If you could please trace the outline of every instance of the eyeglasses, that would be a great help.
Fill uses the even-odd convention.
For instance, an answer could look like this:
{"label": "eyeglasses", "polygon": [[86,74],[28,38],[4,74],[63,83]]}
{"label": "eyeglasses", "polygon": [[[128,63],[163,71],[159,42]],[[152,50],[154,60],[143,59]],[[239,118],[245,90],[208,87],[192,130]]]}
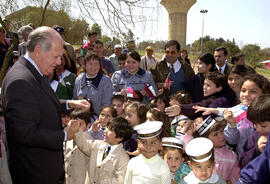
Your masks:
{"label": "eyeglasses", "polygon": [[176,55],[177,53],[177,52],[173,50],[174,51],[171,51],[165,50],[165,54],[167,54]]}

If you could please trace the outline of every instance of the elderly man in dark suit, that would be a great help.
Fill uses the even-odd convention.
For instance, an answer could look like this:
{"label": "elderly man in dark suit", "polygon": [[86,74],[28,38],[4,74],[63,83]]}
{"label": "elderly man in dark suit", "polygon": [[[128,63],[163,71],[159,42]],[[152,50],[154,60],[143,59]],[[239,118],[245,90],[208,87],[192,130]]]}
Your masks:
{"label": "elderly man in dark suit", "polygon": [[[59,101],[49,84],[46,77],[52,74],[56,65],[61,63],[61,57],[63,53],[63,41],[60,35],[54,29],[47,27],[41,27],[34,30],[29,36],[27,43],[27,51],[26,55],[20,58],[7,74],[4,80],[2,88],[3,104],[3,108],[6,127],[9,156],[9,164],[11,176],[14,184],[21,183],[34,184],[57,184],[63,173],[63,140],[71,139],[74,134],[74,130],[71,126],[63,130],[61,120],[61,111],[67,107],[72,108],[82,107],[86,109],[89,105],[85,100],[77,101]],[[78,126],[78,122],[74,121],[74,126]]]}

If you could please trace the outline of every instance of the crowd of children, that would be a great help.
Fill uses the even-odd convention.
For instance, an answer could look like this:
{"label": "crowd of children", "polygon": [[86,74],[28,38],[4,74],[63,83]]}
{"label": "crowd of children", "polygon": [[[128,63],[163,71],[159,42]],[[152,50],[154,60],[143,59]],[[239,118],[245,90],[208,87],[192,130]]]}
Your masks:
{"label": "crowd of children", "polygon": [[[91,123],[91,111],[74,110],[70,115],[70,119],[76,119],[81,122],[78,132],[74,141],[65,142],[65,164],[66,172],[65,183],[123,183],[127,184],[138,183],[174,183],[202,183],[233,184],[237,182],[240,176],[240,168],[244,168],[248,163],[259,155],[264,150],[270,130],[269,117],[270,108],[269,81],[259,74],[246,75],[239,85],[239,104],[235,106],[209,106],[213,101],[224,96],[219,96],[208,102],[201,102],[193,103],[189,94],[185,91],[179,91],[168,99],[158,95],[150,104],[142,104],[139,97],[127,98],[120,95],[114,95],[111,101],[112,105],[105,105],[100,111],[98,118]],[[220,79],[214,79],[209,76],[218,76],[219,74],[210,72],[206,77],[205,84],[209,89],[205,91],[206,100],[213,94],[220,92],[223,84],[216,82]],[[197,118],[199,112],[200,117],[196,119],[188,116],[192,110]],[[172,109],[178,107],[178,111]],[[224,98],[222,102],[228,100]],[[206,106],[198,106],[202,104]]]}
{"label": "crowd of children", "polygon": [[[270,131],[270,81],[245,65],[234,65],[228,75],[223,74],[215,69],[214,56],[208,53],[200,56],[198,63],[198,74],[186,82],[186,90],[180,90],[172,94],[157,92],[154,85],[150,86],[154,91],[147,88],[147,84],[141,79],[145,72],[140,75],[128,73],[123,77],[127,78],[136,76],[136,80],[128,82],[145,86],[143,90],[133,90],[129,85],[126,80],[121,82],[121,92],[117,93],[112,91],[111,79],[103,69],[102,64],[103,60],[97,54],[91,54],[84,57],[79,55],[77,66],[87,69],[75,79],[75,74],[68,82],[66,78],[71,73],[64,68],[66,60],[63,56],[62,68],[57,68],[61,74],[56,73],[58,79],[53,78],[51,84],[59,98],[63,94],[59,92],[61,85],[69,90],[69,98],[72,96],[69,88],[73,87],[73,98],[89,98],[90,109],[86,110],[76,109],[62,112],[62,119],[63,127],[70,126],[70,120],[76,120],[80,125],[75,127],[77,132],[72,140],[64,142],[65,174],[62,183],[71,184],[158,184],[197,184],[201,183],[218,184],[235,184],[238,180],[243,182],[251,179],[241,175],[241,168],[245,173],[247,165],[264,151]],[[10,180],[7,167],[5,146],[0,139],[0,179]],[[120,69],[124,68],[125,60],[131,55],[127,54],[121,54],[118,59]],[[135,61],[131,60],[129,66],[131,70],[139,66],[140,58]],[[100,88],[104,81],[111,84]],[[149,103],[144,104],[146,95]],[[120,70],[119,75],[125,75]],[[139,55],[136,51],[135,55]]]}

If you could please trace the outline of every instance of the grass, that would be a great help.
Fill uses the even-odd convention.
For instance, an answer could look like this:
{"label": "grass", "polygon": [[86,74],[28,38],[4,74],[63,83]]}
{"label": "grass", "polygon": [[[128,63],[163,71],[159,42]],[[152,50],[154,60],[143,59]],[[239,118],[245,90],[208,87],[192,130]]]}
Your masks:
{"label": "grass", "polygon": [[257,68],[256,70],[259,74],[263,75],[267,78],[270,79],[270,70],[269,69]]}

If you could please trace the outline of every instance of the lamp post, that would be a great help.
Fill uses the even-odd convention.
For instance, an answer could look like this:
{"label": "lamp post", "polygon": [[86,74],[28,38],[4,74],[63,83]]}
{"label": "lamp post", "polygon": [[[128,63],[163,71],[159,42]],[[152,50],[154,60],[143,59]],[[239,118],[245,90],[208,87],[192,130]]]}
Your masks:
{"label": "lamp post", "polygon": [[202,25],[202,30],[201,43],[201,54],[203,51],[203,38],[204,24],[204,14],[205,14],[209,11],[205,9],[201,9],[203,10],[199,10],[201,11],[199,12],[203,14]]}

